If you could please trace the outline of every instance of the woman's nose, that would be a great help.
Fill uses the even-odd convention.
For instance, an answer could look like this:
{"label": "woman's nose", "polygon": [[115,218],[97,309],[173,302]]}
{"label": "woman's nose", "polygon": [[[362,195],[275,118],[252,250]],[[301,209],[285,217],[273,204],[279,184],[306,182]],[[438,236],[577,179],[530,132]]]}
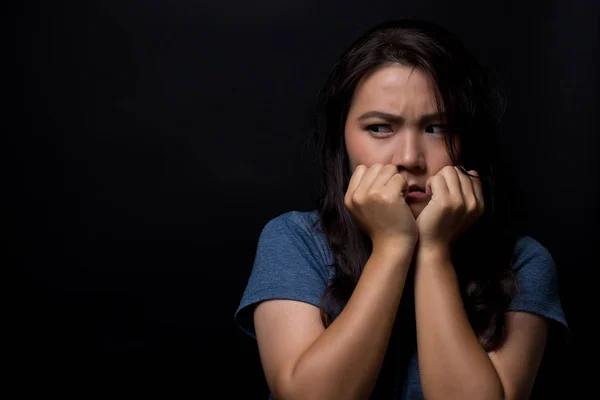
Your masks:
{"label": "woman's nose", "polygon": [[401,132],[398,143],[397,148],[394,154],[393,164],[409,170],[420,169],[425,169],[425,161],[419,134],[416,132],[411,131]]}

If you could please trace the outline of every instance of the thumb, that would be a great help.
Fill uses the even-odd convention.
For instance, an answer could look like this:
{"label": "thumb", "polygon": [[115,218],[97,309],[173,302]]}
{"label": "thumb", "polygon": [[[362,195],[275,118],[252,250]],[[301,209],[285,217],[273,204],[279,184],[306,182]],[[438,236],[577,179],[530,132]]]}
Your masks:
{"label": "thumb", "polygon": [[425,191],[426,195],[431,196],[432,194],[431,183],[431,179],[432,181],[433,176],[432,176],[428,178],[425,184]]}

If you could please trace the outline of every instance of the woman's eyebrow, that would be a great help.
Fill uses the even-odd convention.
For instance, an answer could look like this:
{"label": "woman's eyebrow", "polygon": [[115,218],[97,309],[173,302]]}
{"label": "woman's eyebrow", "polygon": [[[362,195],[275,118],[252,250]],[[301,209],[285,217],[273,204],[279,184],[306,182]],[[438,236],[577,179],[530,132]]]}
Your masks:
{"label": "woman's eyebrow", "polygon": [[[358,118],[359,121],[363,121],[370,118],[380,118],[390,122],[396,123],[400,123],[404,121],[404,118],[400,115],[388,113],[380,111],[370,111],[365,113]],[[426,114],[422,115],[420,119],[421,124],[425,124],[430,123],[436,121],[444,121],[446,116],[445,112],[433,112],[435,113]]]}

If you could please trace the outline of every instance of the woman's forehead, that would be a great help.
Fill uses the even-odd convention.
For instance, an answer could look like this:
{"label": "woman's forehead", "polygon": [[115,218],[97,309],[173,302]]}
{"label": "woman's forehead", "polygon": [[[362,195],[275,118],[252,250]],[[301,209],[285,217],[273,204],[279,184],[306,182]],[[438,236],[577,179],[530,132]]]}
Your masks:
{"label": "woman's forehead", "polygon": [[400,116],[404,119],[418,119],[425,115],[430,115],[444,110],[438,110],[435,85],[428,75],[420,69],[399,64],[393,64],[380,67],[363,77],[356,87],[353,98],[350,113],[363,113],[371,111],[377,111]]}

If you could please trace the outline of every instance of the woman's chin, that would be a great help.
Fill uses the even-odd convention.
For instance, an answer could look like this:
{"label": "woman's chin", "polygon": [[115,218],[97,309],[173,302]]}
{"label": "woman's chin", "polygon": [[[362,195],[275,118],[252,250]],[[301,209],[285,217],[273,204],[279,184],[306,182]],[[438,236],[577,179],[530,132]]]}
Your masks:
{"label": "woman's chin", "polygon": [[423,210],[425,208],[426,204],[420,203],[416,203],[412,204],[409,204],[409,208],[410,208],[415,219],[418,217]]}

